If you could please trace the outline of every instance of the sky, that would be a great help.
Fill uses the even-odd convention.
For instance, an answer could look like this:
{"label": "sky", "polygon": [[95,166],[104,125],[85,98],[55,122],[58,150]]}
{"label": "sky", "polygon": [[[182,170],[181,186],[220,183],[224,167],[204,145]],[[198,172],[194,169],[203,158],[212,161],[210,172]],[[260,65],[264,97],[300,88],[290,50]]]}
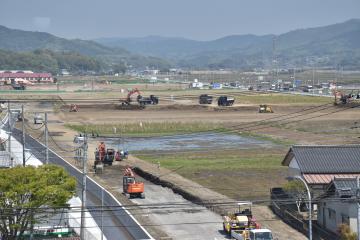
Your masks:
{"label": "sky", "polygon": [[0,25],[17,29],[48,32],[61,37],[70,38],[92,39],[106,37],[142,37],[151,35],[173,37],[181,37],[199,40],[211,40],[230,35],[243,34],[280,34],[294,29],[322,26],[342,22],[354,18],[360,18],[360,0],[355,0],[0,0]]}

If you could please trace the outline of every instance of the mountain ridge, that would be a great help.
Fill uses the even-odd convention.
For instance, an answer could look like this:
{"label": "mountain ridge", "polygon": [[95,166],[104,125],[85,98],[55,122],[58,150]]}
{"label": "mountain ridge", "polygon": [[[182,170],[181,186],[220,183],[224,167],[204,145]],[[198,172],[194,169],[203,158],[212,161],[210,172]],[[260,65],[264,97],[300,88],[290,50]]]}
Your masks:
{"label": "mountain ridge", "polygon": [[[330,60],[323,62],[316,60],[316,64],[331,66],[341,64],[345,62],[356,61],[356,66],[360,66],[360,40],[358,32],[360,31],[360,19],[351,19],[344,22],[325,26],[299,29],[294,30],[278,35],[271,34],[263,35],[248,34],[240,35],[231,35],[213,40],[205,41],[201,41],[175,37],[158,37],[126,38],[96,39],[94,40],[107,46],[118,47],[122,47],[128,50],[139,54],[164,58],[172,61],[181,66],[193,65],[200,67],[209,67],[209,65],[217,67],[240,67],[271,67],[274,55],[280,66],[302,64],[300,65],[314,64],[307,59],[330,59]],[[335,53],[346,53],[351,51],[355,52],[353,53],[349,60]],[[255,63],[253,59],[263,58],[260,64]],[[275,52],[273,52],[273,43],[275,40]],[[244,63],[237,66],[236,62]],[[153,39],[150,41],[145,41],[148,39]]]}
{"label": "mountain ridge", "polygon": [[43,32],[26,31],[8,28],[0,25],[0,49],[9,51],[20,52],[31,52],[37,50],[50,50],[54,52],[75,52],[87,56],[95,58],[99,60],[107,62],[111,64],[116,64],[123,61],[125,64],[143,68],[150,66],[161,66],[168,67],[169,63],[161,59],[155,57],[143,56],[129,52],[130,51],[117,47],[110,47],[104,46],[94,41],[77,39],[71,39],[71,40],[55,36],[49,33]]}

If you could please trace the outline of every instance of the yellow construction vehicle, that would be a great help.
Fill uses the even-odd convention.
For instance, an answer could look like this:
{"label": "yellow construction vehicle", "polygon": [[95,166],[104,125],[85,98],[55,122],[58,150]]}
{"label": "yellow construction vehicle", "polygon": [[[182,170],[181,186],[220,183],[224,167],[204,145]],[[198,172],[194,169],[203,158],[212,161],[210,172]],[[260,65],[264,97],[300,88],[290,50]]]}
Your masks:
{"label": "yellow construction vehicle", "polygon": [[274,113],[274,112],[271,106],[265,105],[267,104],[263,104],[259,106],[259,113]]}
{"label": "yellow construction vehicle", "polygon": [[227,215],[223,216],[223,231],[231,236],[231,232],[235,230],[239,230],[241,231],[249,229],[256,229],[260,228],[260,226],[256,221],[252,214],[251,207],[252,207],[252,203],[247,201],[243,201],[238,203],[239,210],[235,213],[231,213]]}

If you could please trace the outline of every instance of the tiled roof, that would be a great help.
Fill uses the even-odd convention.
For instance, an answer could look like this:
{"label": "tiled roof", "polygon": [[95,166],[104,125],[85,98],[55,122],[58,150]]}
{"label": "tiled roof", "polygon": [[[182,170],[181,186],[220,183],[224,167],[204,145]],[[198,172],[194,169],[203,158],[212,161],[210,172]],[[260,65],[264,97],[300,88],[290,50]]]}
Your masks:
{"label": "tiled roof", "polygon": [[18,73],[6,72],[2,72],[1,74],[0,72],[0,77],[5,78],[51,78],[52,76],[52,74],[50,73]]}
{"label": "tiled roof", "polygon": [[295,157],[296,160],[302,173],[325,173],[323,174],[332,173],[360,173],[360,145],[352,145],[330,146],[293,146],[289,151],[283,162],[283,165],[289,165],[289,159]]}
{"label": "tiled roof", "polygon": [[345,196],[350,197],[356,196],[357,190],[357,179],[355,178],[336,178],[333,180],[333,184],[338,195],[338,196],[343,197]]}
{"label": "tiled roof", "polygon": [[353,178],[360,177],[360,173],[358,174],[304,174],[302,175],[308,184],[328,184],[335,178]]}

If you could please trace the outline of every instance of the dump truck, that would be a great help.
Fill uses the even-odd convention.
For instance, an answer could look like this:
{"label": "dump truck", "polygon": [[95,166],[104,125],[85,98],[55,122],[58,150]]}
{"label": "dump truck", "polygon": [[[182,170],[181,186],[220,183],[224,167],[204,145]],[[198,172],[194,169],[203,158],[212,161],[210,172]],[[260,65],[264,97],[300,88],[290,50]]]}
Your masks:
{"label": "dump truck", "polygon": [[26,85],[22,83],[14,83],[11,85],[14,90],[25,90],[26,89]]}
{"label": "dump truck", "polygon": [[205,94],[203,94],[199,96],[199,104],[212,104],[213,98],[212,96]]}
{"label": "dump truck", "polygon": [[232,106],[235,100],[234,97],[222,96],[221,95],[218,99],[218,106]]}
{"label": "dump truck", "polygon": [[239,208],[237,212],[228,214],[228,215],[223,216],[223,228],[224,232],[230,235],[233,230],[238,230],[255,229],[260,228],[260,225],[257,223],[255,218],[253,218],[252,211],[251,212],[252,203],[247,201],[243,201],[238,203],[238,208]]}
{"label": "dump truck", "polygon": [[158,97],[154,96],[155,95],[151,95],[148,97],[144,97],[140,95],[138,95],[137,100],[140,105],[156,105],[160,102],[159,101]]}
{"label": "dump truck", "polygon": [[22,121],[22,109],[11,109],[11,113],[13,117],[14,115],[16,119],[16,121]]}
{"label": "dump truck", "polygon": [[274,112],[271,106],[264,104],[260,105],[259,106],[259,113],[274,113]]}
{"label": "dump truck", "polygon": [[245,230],[235,230],[231,231],[231,237],[232,239],[243,240],[273,240],[272,232],[268,229],[247,229]]}
{"label": "dump truck", "polygon": [[43,120],[42,116],[38,113],[36,113],[34,117],[34,123],[35,125],[39,124],[43,124]]}
{"label": "dump truck", "polygon": [[135,176],[135,175],[130,167],[126,167],[124,172],[123,179],[123,193],[130,198],[135,197],[145,198],[144,187],[144,183],[142,182],[137,182]]}

